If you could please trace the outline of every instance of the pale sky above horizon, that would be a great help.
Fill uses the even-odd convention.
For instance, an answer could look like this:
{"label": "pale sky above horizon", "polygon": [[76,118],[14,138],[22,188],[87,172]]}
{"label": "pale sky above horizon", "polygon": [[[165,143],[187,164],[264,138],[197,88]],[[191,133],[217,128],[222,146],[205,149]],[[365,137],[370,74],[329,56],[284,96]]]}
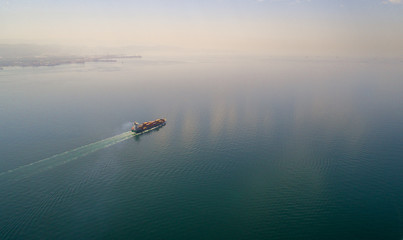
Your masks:
{"label": "pale sky above horizon", "polygon": [[384,56],[403,57],[403,0],[223,0],[132,0],[99,1],[91,0],[72,0],[68,1],[54,0],[0,0],[0,43],[31,43],[97,46],[156,45],[179,47],[193,50],[226,51],[230,52],[279,55],[323,55]]}

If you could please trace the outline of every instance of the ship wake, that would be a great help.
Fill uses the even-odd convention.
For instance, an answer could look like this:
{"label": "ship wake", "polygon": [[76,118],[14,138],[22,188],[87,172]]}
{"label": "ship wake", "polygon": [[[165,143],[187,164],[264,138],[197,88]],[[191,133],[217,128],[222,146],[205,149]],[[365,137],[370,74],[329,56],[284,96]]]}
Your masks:
{"label": "ship wake", "polygon": [[86,145],[79,147],[75,149],[58,154],[14,169],[1,173],[0,174],[0,182],[11,181],[17,181],[45,171],[49,170],[53,168],[67,163],[89,154],[108,147],[126,140],[134,136],[131,132],[124,132],[124,133],[108,138]]}

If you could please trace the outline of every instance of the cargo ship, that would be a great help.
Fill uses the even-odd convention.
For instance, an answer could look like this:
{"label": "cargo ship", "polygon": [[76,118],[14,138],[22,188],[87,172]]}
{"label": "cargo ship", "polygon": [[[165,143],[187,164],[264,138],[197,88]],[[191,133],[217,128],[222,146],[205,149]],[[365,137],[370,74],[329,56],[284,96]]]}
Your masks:
{"label": "cargo ship", "polygon": [[131,129],[132,132],[137,134],[153,130],[163,126],[166,124],[166,120],[165,118],[163,119],[157,119],[153,121],[145,122],[141,124],[140,124],[136,122],[133,123],[133,127]]}

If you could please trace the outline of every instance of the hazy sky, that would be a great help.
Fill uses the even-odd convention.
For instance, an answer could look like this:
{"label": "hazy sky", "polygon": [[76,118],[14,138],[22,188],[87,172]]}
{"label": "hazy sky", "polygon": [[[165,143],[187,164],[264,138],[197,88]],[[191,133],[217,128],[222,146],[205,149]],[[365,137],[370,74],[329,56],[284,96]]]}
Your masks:
{"label": "hazy sky", "polygon": [[325,55],[386,56],[403,57],[403,0],[196,0],[68,0],[0,0],[0,43],[31,43],[80,45],[97,46],[158,45],[182,47],[186,49],[279,55]]}

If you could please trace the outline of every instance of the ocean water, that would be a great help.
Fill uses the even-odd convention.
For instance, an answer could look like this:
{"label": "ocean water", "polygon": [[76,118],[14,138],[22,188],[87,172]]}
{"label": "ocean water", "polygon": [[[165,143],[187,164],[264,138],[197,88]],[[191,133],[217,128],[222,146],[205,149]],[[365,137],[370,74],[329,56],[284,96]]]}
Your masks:
{"label": "ocean water", "polygon": [[[332,59],[248,57],[231,58],[211,57],[194,57],[126,59],[113,63],[92,63],[32,68],[7,68],[0,71],[0,239],[392,239],[401,240],[403,236],[403,62],[395,60]],[[167,126],[135,138],[129,132],[132,121],[142,122],[167,117]]]}

